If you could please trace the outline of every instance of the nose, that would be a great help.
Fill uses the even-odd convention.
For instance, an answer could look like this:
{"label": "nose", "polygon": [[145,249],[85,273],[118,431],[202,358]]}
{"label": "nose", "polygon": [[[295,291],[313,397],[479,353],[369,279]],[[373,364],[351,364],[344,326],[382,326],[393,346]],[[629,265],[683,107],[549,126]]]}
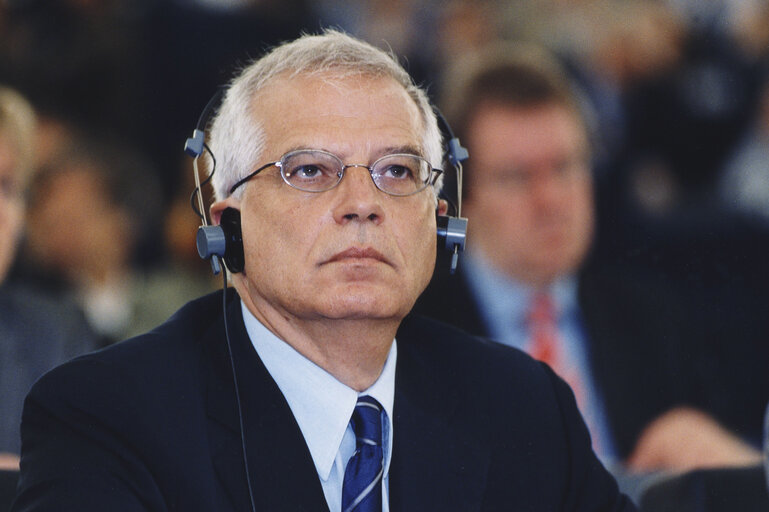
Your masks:
{"label": "nose", "polygon": [[384,210],[381,202],[384,195],[375,185],[367,168],[360,166],[349,166],[345,171],[344,177],[334,191],[336,204],[333,209],[334,220],[341,225],[350,222],[371,222],[378,226],[384,219]]}
{"label": "nose", "polygon": [[560,175],[558,170],[549,167],[545,168],[539,168],[531,184],[531,196],[537,204],[544,208],[559,204],[569,195],[570,185],[564,177]]}

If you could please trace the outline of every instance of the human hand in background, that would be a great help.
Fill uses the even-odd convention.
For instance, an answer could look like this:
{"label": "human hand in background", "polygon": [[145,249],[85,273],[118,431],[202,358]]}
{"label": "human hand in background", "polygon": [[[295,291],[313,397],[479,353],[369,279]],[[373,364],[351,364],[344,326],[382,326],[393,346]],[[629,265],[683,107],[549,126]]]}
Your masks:
{"label": "human hand in background", "polygon": [[0,453],[0,470],[19,470],[19,458],[17,455],[9,453]]}
{"label": "human hand in background", "polygon": [[651,422],[642,433],[633,452],[627,461],[628,469],[635,472],[646,472],[658,470],[684,471],[702,468],[748,466],[762,462],[762,453],[746,443],[707,414],[692,408],[681,407],[672,409]]}

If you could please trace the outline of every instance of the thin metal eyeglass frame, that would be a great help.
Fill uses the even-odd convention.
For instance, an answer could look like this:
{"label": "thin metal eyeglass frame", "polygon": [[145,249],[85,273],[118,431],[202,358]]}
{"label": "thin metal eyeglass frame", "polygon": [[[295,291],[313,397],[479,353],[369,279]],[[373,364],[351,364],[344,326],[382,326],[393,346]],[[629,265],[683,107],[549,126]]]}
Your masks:
{"label": "thin metal eyeglass frame", "polygon": [[[429,186],[434,184],[438,178],[444,171],[441,169],[435,168],[425,159],[417,155],[396,153],[385,155],[377,160],[370,166],[362,164],[345,164],[334,154],[321,150],[296,150],[288,153],[282,156],[280,160],[263,165],[246,176],[234,184],[230,189],[229,193],[232,194],[238,188],[262,171],[272,166],[279,167],[281,177],[285,183],[294,189],[312,193],[321,193],[332,189],[339,185],[344,177],[347,169],[351,167],[358,167],[367,169],[372,180],[376,188],[384,193],[397,197],[404,197],[416,194]],[[324,153],[330,155],[340,162],[342,167],[337,182],[332,186],[326,189],[320,190],[308,190],[299,188],[289,182],[284,174],[282,166],[283,160],[288,156],[299,151],[308,151]],[[408,156],[418,158],[424,160],[430,167],[429,175],[421,188],[406,194],[394,194],[380,188],[371,173],[376,164],[381,160],[393,156]]]}

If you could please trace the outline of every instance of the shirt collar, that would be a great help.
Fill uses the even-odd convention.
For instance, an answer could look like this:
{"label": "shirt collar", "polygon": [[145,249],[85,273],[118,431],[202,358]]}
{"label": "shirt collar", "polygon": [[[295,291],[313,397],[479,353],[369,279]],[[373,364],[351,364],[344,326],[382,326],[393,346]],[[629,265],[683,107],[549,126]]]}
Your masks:
{"label": "shirt collar", "polygon": [[384,447],[385,459],[385,475],[389,467],[392,449],[392,414],[394,398],[395,370],[397,355],[397,347],[394,339],[381,374],[370,388],[360,393],[342,383],[322,368],[315,364],[271,332],[256,319],[241,301],[242,314],[248,335],[256,351],[287,401],[305,439],[320,478],[327,481],[359,395],[368,395],[380,402],[386,414]]}
{"label": "shirt collar", "polygon": [[[509,318],[516,319],[520,322],[525,322],[531,300],[537,290],[510,277],[495,267],[481,254],[477,252],[468,252],[463,263],[469,282],[483,306],[482,310],[487,310],[492,318]],[[574,314],[578,306],[577,297],[577,277],[570,274],[558,278],[545,290],[551,297],[558,318]]]}

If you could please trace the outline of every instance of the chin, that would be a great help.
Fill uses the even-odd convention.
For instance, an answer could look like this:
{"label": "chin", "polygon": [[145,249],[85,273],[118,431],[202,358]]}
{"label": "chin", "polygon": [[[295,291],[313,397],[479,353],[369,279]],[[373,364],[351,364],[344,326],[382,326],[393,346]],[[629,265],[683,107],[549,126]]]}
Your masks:
{"label": "chin", "polygon": [[406,298],[393,293],[393,288],[383,289],[376,287],[356,286],[346,290],[332,294],[326,302],[327,306],[327,316],[331,318],[364,319],[384,319],[401,318],[407,314],[414,301],[409,302]]}

